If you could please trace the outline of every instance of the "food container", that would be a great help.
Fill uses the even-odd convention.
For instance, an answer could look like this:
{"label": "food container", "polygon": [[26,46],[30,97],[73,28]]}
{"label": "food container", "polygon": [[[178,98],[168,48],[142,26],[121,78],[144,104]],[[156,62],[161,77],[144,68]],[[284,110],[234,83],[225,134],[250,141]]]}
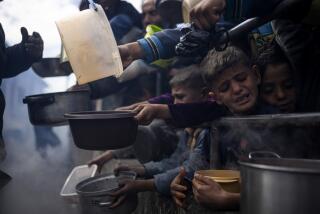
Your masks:
{"label": "food container", "polygon": [[130,112],[126,111],[94,111],[90,112],[82,112],[66,114],[65,117],[68,119],[71,130],[72,135],[75,143],[79,148],[89,150],[98,150],[117,149],[121,148],[126,147],[133,144],[135,140],[137,132],[138,124],[134,117],[135,113]]}
{"label": "food container", "polygon": [[196,172],[197,173],[204,176],[209,178],[220,184],[221,187],[226,191],[234,193],[240,193],[240,172],[235,170],[201,170]]}
{"label": "food container", "polygon": [[255,157],[248,160],[244,160],[240,162],[240,166],[242,182],[241,183],[241,199],[240,208],[242,214],[300,214],[304,213],[313,214],[319,214],[320,206],[319,200],[320,196],[320,160],[281,158],[259,158]]}
{"label": "food container", "polygon": [[[79,183],[76,187],[77,193],[79,194],[81,211],[82,214],[90,214],[88,213],[97,214],[117,214],[132,213],[135,209],[137,205],[137,198],[136,194],[128,195],[124,201],[116,208],[110,209],[111,204],[115,201],[115,198],[109,194],[119,189],[119,185],[118,181],[119,177],[116,177],[112,174],[104,174],[96,177],[87,179]],[[129,176],[125,179],[135,179]]]}
{"label": "food container", "polygon": [[23,99],[23,103],[28,104],[28,108],[29,118],[30,122],[34,125],[50,125],[54,126],[63,125],[67,124],[67,120],[64,116],[65,113],[73,112],[78,111],[88,111],[92,109],[90,94],[88,90],[79,90],[77,91],[72,91],[52,93],[34,95],[28,96]]}
{"label": "food container", "polygon": [[97,174],[97,165],[93,165],[90,167],[87,165],[82,165],[74,168],[69,175],[64,184],[61,190],[60,195],[62,197],[66,200],[71,203],[78,203],[79,199],[78,195],[76,191],[76,185],[86,179],[93,177]]}

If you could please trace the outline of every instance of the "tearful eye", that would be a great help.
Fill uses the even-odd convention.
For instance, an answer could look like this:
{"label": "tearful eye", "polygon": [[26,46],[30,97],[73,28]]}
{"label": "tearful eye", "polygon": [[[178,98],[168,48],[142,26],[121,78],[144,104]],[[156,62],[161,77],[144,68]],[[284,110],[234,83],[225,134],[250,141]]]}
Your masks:
{"label": "tearful eye", "polygon": [[218,87],[219,92],[223,93],[229,90],[230,86],[230,82],[228,81],[222,84]]}

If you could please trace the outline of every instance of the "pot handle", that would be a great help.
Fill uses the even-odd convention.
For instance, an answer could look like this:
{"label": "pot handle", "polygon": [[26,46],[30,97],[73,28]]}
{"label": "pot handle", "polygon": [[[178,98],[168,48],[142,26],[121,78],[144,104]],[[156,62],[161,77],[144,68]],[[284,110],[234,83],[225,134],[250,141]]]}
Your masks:
{"label": "pot handle", "polygon": [[111,202],[100,202],[97,204],[101,207],[111,207],[109,206],[113,203]]}
{"label": "pot handle", "polygon": [[52,95],[48,96],[43,96],[31,97],[27,97],[23,99],[23,103],[26,104],[33,103],[37,102],[35,103],[47,104],[47,105],[51,104],[55,102],[55,97]]}
{"label": "pot handle", "polygon": [[249,156],[249,159],[259,158],[263,158],[260,156],[273,156],[271,157],[280,159],[281,157],[281,156],[274,152],[268,151],[257,151],[253,152],[250,152],[248,156]]}

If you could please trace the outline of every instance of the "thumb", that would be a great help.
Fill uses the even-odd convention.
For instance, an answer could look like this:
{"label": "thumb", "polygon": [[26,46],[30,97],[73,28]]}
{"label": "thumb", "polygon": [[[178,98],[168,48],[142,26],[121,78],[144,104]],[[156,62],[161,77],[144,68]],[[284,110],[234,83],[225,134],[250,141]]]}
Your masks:
{"label": "thumb", "polygon": [[181,166],[180,171],[179,173],[180,177],[182,177],[186,176],[186,172],[184,167],[182,167]]}
{"label": "thumb", "polygon": [[179,184],[186,175],[186,173],[184,167],[181,167],[178,175],[177,182],[178,180]]}
{"label": "thumb", "polygon": [[28,31],[25,27],[21,27],[20,31],[21,30],[22,39],[22,43],[26,43],[28,39],[29,36]]}

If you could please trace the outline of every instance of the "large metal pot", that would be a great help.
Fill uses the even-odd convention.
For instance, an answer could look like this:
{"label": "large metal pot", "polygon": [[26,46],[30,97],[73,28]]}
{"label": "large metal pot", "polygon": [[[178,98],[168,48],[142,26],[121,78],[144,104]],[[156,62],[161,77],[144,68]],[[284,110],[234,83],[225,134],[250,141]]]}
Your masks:
{"label": "large metal pot", "polygon": [[[128,196],[122,204],[116,208],[112,209],[110,207],[112,203],[115,199],[114,197],[110,196],[110,194],[119,188],[118,183],[118,178],[110,174],[106,174],[95,177],[87,179],[81,182],[76,186],[76,190],[79,196],[80,200],[81,213],[84,214],[128,214],[134,211],[137,205],[137,195],[132,195]],[[130,178],[126,176],[126,179]],[[135,179],[132,176],[131,179]]]}
{"label": "large metal pot", "polygon": [[28,109],[30,122],[34,125],[62,125],[67,124],[67,120],[64,116],[65,113],[80,111],[85,111],[92,110],[92,108],[89,91],[85,90],[81,90],[77,91],[63,92],[43,94],[28,96],[24,99],[23,98],[23,103],[28,104]]}
{"label": "large metal pot", "polygon": [[319,201],[320,195],[320,160],[292,159],[266,158],[254,158],[247,161],[240,162],[241,176],[241,213],[246,214],[315,214],[320,212],[320,205]]}

